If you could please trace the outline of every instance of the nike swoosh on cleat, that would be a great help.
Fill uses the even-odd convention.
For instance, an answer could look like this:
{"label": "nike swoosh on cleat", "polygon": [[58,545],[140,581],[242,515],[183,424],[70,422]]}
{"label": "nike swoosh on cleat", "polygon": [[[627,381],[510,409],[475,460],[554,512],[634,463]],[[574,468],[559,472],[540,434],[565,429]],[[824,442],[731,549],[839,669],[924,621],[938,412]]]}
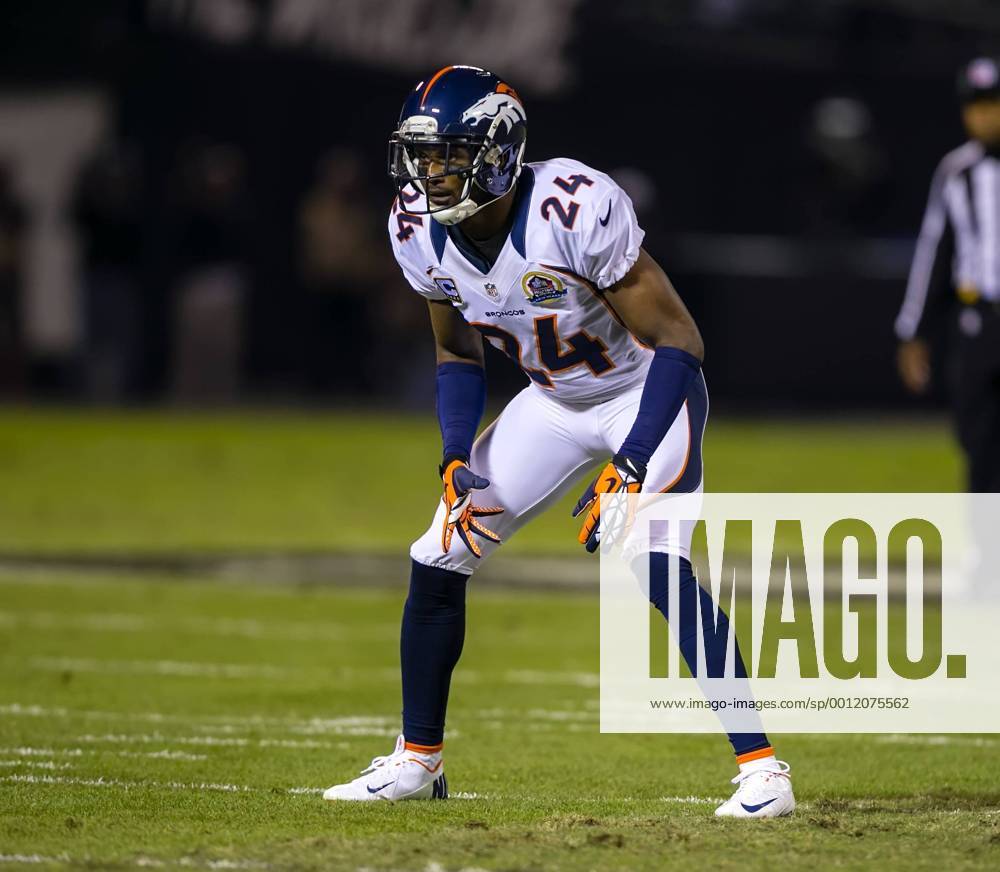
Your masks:
{"label": "nike swoosh on cleat", "polygon": [[613,203],[609,202],[608,210],[607,213],[603,219],[599,219],[600,224],[603,226],[607,226],[608,222],[610,218],[612,204]]}
{"label": "nike swoosh on cleat", "polygon": [[394,782],[389,782],[377,788],[367,787],[368,792],[371,794],[375,794],[387,787],[391,785]]}
{"label": "nike swoosh on cleat", "polygon": [[753,813],[762,809],[776,801],[777,797],[771,799],[756,805],[747,805],[741,802],[742,808],[748,813]]}

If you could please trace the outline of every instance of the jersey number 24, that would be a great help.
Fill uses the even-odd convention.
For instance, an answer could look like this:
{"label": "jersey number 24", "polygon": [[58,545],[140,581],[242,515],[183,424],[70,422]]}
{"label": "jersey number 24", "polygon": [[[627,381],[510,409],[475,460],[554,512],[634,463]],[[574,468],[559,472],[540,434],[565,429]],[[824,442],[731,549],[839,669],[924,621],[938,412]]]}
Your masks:
{"label": "jersey number 24", "polygon": [[473,322],[473,326],[486,338],[496,340],[505,354],[509,357],[536,383],[542,387],[552,389],[553,383],[549,375],[570,369],[577,366],[587,366],[596,377],[613,369],[614,365],[607,353],[607,346],[600,338],[594,337],[582,330],[566,338],[560,336],[558,331],[557,314],[534,318],[534,329],[538,356],[545,369],[535,369],[522,364],[520,343],[516,336],[496,325]]}

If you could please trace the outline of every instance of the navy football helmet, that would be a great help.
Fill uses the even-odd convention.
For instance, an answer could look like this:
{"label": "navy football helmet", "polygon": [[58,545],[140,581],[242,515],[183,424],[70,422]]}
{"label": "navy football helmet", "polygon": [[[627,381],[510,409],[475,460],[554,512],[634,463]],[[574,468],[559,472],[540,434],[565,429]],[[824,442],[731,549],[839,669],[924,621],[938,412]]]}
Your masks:
{"label": "navy football helmet", "polygon": [[430,215],[442,224],[458,223],[511,191],[521,171],[526,138],[526,113],[516,91],[492,73],[472,66],[447,66],[418,84],[404,103],[398,127],[389,141],[389,174],[406,201],[414,197],[403,195],[403,189],[409,185],[428,195],[426,181],[454,174],[464,180],[458,202],[434,208],[429,198],[426,210],[406,210]]}

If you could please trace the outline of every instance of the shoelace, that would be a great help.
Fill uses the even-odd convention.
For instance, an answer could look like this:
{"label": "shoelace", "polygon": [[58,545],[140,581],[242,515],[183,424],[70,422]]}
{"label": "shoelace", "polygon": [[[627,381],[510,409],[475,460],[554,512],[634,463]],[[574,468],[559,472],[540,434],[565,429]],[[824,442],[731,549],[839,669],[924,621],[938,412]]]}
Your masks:
{"label": "shoelace", "polygon": [[787,776],[790,772],[790,765],[782,761],[775,761],[775,765],[779,768],[761,768],[739,773],[737,776],[731,779],[731,783],[736,784],[740,784],[751,776],[760,773],[769,773],[783,775]]}
{"label": "shoelace", "polygon": [[406,752],[405,748],[397,752],[395,751],[388,755],[378,756],[372,759],[368,767],[361,772],[362,775],[368,774],[378,768],[385,766],[395,758],[402,757]]}

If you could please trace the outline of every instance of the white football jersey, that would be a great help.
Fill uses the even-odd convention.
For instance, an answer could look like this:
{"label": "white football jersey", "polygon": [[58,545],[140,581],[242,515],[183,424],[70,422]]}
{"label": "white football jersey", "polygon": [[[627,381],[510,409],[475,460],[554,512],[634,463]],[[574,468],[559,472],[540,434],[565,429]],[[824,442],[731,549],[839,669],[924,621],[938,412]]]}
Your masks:
{"label": "white football jersey", "polygon": [[637,259],[645,232],[640,229],[629,197],[610,177],[571,159],[554,159],[524,165],[516,188],[513,226],[493,268],[466,247],[460,248],[447,228],[427,215],[408,214],[405,206],[419,202],[424,209],[424,195],[412,189],[396,199],[389,218],[389,232],[395,257],[412,288],[427,299],[448,301],[495,346],[512,358],[538,388],[569,402],[603,401],[643,381],[652,357],[652,350],[638,343],[601,296],[604,290],[625,276]]}

